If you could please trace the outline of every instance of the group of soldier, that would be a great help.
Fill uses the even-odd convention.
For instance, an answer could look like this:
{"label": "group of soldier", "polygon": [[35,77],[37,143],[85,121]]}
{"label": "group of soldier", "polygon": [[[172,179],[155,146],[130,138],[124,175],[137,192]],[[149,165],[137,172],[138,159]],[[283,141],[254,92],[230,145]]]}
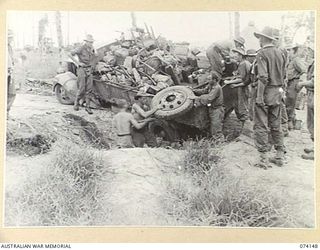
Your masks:
{"label": "group of soldier", "polygon": [[[292,131],[295,120],[295,108],[298,93],[304,86],[307,90],[307,126],[313,142],[314,138],[314,61],[312,60],[306,65],[305,57],[313,59],[314,55],[314,44],[309,44],[305,46],[294,45],[283,48],[279,46],[279,40],[280,34],[279,30],[266,26],[262,31],[253,33],[259,41],[261,48],[257,51],[251,49],[245,50],[245,40],[239,37],[234,40],[233,49],[227,43],[214,43],[206,52],[212,68],[212,81],[205,89],[195,91],[196,95],[200,94],[198,98],[202,104],[208,104],[211,124],[211,131],[212,137],[222,133],[222,123],[233,109],[243,128],[245,121],[249,118],[253,120],[254,140],[260,156],[255,165],[265,169],[272,167],[272,163],[280,166],[284,166],[284,155],[286,151],[284,143],[284,136],[289,136],[288,129]],[[223,110],[224,102],[221,89],[221,85],[237,89],[237,94],[233,101],[233,105],[228,105],[228,109]],[[225,58],[233,58],[237,63],[237,69],[232,69],[234,77],[228,79],[224,77],[227,63]],[[305,149],[305,154],[301,155],[303,159],[314,159],[314,147]],[[268,155],[273,145],[276,152],[274,156],[269,158]]]}
{"label": "group of soldier", "polygon": [[[208,106],[210,121],[210,131],[212,136],[223,137],[222,130],[224,119],[234,110],[241,123],[241,129],[248,118],[253,120],[254,139],[259,155],[256,166],[267,169],[272,163],[283,167],[285,154],[284,137],[288,135],[287,129],[292,130],[295,119],[295,106],[298,93],[304,86],[307,90],[307,125],[313,142],[314,136],[314,63],[313,59],[308,66],[301,55],[307,53],[309,58],[314,56],[314,45],[310,44],[305,47],[295,45],[285,48],[279,47],[279,40],[280,34],[279,30],[266,26],[262,31],[253,33],[259,39],[261,50],[245,49],[245,40],[240,37],[236,38],[233,45],[218,42],[209,47],[207,51],[207,56],[211,65],[211,71],[208,85],[201,89],[193,89],[194,93],[195,104]],[[151,145],[155,145],[155,140],[144,127],[150,121],[149,117],[157,110],[145,110],[146,103],[143,103],[147,93],[140,93],[136,97],[137,103],[132,106],[133,114],[126,113],[128,103],[119,103],[119,113],[115,118],[115,123],[118,129],[119,140],[123,146],[142,146],[147,142]],[[84,44],[72,51],[68,56],[78,65],[78,90],[74,105],[74,110],[79,111],[79,99],[85,99],[87,112],[91,115],[90,101],[92,93],[93,78],[92,73],[92,61],[95,56],[93,45],[94,39],[88,34],[84,40]],[[8,35],[8,98],[7,109],[8,113],[15,96],[14,84],[12,84],[11,75],[13,63],[11,43],[14,35],[9,30]],[[222,88],[226,85],[236,90],[237,94],[233,101],[233,105],[225,108]],[[314,148],[308,148],[302,156],[305,159],[314,159]],[[236,63],[236,68],[227,67],[231,57]],[[274,157],[268,158],[268,154],[271,150],[273,145],[276,152]],[[225,77],[227,70],[231,71],[233,77]],[[145,122],[136,122],[147,118]],[[302,76],[306,74],[306,81]]]}

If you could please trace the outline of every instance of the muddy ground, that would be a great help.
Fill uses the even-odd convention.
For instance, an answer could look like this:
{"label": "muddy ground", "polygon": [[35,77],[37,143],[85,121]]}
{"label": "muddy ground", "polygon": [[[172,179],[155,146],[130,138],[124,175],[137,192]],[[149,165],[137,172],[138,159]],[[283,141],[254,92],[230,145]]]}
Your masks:
{"label": "muddy ground", "polygon": [[[72,107],[59,104],[53,96],[36,95],[23,93],[18,95],[13,105],[7,124],[7,148],[5,174],[5,189],[6,197],[10,197],[23,189],[23,183],[36,180],[51,162],[54,154],[54,145],[60,140],[71,141],[79,145],[91,145],[92,149],[101,152],[106,166],[108,178],[101,185],[105,192],[101,198],[106,207],[107,219],[98,223],[100,225],[180,225],[179,219],[168,215],[163,207],[162,202],[167,194],[166,185],[168,179],[174,174],[179,174],[181,161],[185,150],[158,148],[154,149],[146,148],[124,149],[120,150],[114,148],[114,136],[111,125],[113,115],[110,110],[94,110],[94,114],[90,116],[82,109],[76,113]],[[245,176],[248,185],[262,184],[268,187],[271,193],[275,192],[280,193],[296,219],[299,227],[314,227],[314,161],[304,160],[300,157],[304,148],[310,145],[311,141],[304,122],[301,130],[293,130],[285,140],[287,150],[285,167],[280,168],[275,166],[268,170],[264,170],[252,167],[257,155],[251,136],[252,123],[248,122],[244,134],[236,140],[231,141],[223,146],[221,162],[231,170],[235,177],[240,176]],[[21,218],[21,212],[20,216],[5,218],[6,226],[32,225]],[[237,124],[236,119],[232,116],[227,122],[227,128]],[[305,121],[306,111],[297,111],[298,118]],[[28,147],[23,147],[29,139],[33,140]],[[8,206],[5,213],[10,214]]]}

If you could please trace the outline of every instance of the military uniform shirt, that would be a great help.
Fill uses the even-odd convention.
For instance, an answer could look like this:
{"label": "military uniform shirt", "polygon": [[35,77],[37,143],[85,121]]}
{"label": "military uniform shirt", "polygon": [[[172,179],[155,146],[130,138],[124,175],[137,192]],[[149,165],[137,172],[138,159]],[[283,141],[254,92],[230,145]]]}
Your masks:
{"label": "military uniform shirt", "polygon": [[211,104],[211,108],[214,108],[223,106],[223,94],[221,86],[218,84],[214,86],[211,86],[209,84],[206,88],[199,90],[194,90],[195,94],[200,95],[201,95],[199,98],[201,103],[204,105]]}
{"label": "military uniform shirt", "polygon": [[268,86],[283,86],[284,82],[285,74],[285,69],[286,57],[284,53],[280,49],[276,48],[273,44],[269,44],[264,46],[258,53],[257,57],[258,77],[259,80]]}
{"label": "military uniform shirt", "polygon": [[84,65],[90,66],[92,63],[95,57],[94,49],[87,47],[89,46],[83,45],[79,47],[72,51],[71,50],[71,55],[77,55],[79,59],[80,62],[86,64]]}
{"label": "military uniform shirt", "polygon": [[307,80],[310,81],[311,81],[312,85],[313,86],[308,86],[305,88],[309,91],[315,92],[314,91],[314,60],[308,68],[307,75]]}
{"label": "military uniform shirt", "polygon": [[211,67],[212,71],[214,71],[220,74],[221,77],[223,75],[224,67],[224,62],[223,58],[221,54],[221,50],[220,50],[218,45],[214,44],[208,48],[206,52],[206,55],[209,60]]}
{"label": "military uniform shirt", "polygon": [[296,57],[291,60],[288,66],[287,70],[288,80],[299,79],[299,78],[302,74],[306,72],[306,68],[304,63],[303,63],[301,58],[296,56]]}
{"label": "military uniform shirt", "polygon": [[250,72],[251,64],[246,60],[245,60],[241,62],[240,63],[238,67],[237,71],[244,85],[246,86],[250,84]]}

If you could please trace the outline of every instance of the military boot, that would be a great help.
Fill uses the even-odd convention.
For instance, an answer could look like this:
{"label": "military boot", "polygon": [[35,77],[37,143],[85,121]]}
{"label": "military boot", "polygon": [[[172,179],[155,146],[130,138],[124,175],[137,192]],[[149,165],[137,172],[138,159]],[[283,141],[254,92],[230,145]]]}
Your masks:
{"label": "military boot", "polygon": [[283,135],[284,137],[288,137],[289,135],[289,133],[288,126],[287,126],[284,124],[282,128]]}
{"label": "military boot", "polygon": [[303,154],[301,157],[306,160],[314,160],[314,151],[311,152],[307,154]]}
{"label": "military boot", "polygon": [[277,150],[276,153],[277,154],[273,157],[269,158],[269,162],[273,163],[278,166],[281,167],[283,166],[284,162],[284,151],[282,150]]}
{"label": "military boot", "polygon": [[90,98],[86,98],[86,106],[85,111],[86,109],[87,113],[91,115],[92,113],[93,115],[93,112],[90,107]]}
{"label": "military boot", "polygon": [[268,164],[267,157],[267,153],[265,152],[260,152],[259,155],[259,160],[253,165],[256,167],[261,168],[265,170],[266,170],[272,166]]}

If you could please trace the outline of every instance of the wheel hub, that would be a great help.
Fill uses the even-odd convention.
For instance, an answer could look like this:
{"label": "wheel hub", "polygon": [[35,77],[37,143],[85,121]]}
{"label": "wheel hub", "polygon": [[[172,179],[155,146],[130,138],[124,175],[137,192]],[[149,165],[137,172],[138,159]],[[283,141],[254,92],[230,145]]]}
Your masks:
{"label": "wheel hub", "polygon": [[173,110],[179,107],[186,101],[187,97],[184,93],[176,91],[172,92],[170,92],[159,100],[159,105],[162,109],[164,111],[168,111]]}

